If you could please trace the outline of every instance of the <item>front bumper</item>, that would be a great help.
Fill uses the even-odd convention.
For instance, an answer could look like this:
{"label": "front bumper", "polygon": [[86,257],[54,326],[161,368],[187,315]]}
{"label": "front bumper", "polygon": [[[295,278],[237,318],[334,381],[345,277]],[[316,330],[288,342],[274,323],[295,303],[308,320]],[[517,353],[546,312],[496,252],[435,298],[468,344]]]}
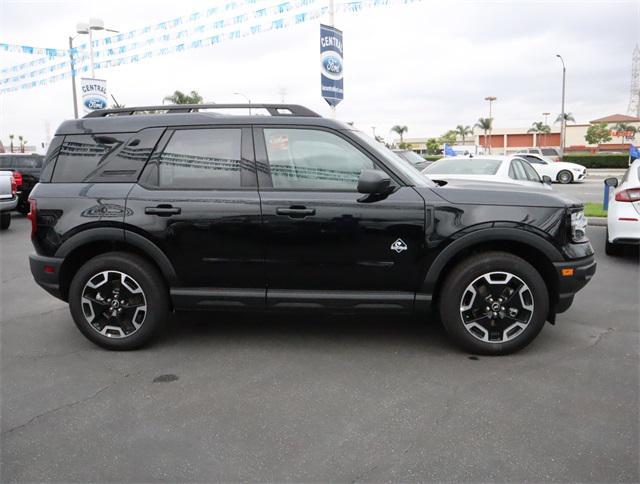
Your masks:
{"label": "front bumper", "polygon": [[558,299],[555,309],[555,313],[561,313],[567,310],[571,306],[575,294],[589,282],[595,273],[597,264],[593,255],[573,261],[560,262],[554,263],[558,281]]}
{"label": "front bumper", "polygon": [[60,270],[64,259],[60,258],[42,256],[35,254],[30,254],[29,259],[30,269],[36,283],[56,298],[64,300],[60,287]]}

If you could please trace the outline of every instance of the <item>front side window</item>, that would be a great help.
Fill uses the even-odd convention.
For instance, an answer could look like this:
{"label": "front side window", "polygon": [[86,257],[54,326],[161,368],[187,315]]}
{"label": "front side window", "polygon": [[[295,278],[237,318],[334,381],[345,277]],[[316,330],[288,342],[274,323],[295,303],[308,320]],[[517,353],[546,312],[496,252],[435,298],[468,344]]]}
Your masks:
{"label": "front side window", "polygon": [[359,176],[363,170],[376,169],[373,161],[358,149],[339,136],[325,131],[310,129],[280,128],[264,128],[264,134],[267,154],[273,187],[277,189],[340,190],[356,190]]}
{"label": "front side window", "polygon": [[158,186],[162,188],[175,189],[236,189],[241,187],[241,128],[213,128],[211,129],[187,129],[175,131],[159,158]]}
{"label": "front side window", "polygon": [[519,180],[527,180],[527,176],[522,164],[519,159],[515,159],[511,161],[511,166],[509,172],[509,176],[514,179]]}
{"label": "front side window", "polygon": [[521,163],[526,174],[528,180],[530,181],[537,182],[541,182],[540,178],[538,174],[535,170],[530,164],[523,160]]}

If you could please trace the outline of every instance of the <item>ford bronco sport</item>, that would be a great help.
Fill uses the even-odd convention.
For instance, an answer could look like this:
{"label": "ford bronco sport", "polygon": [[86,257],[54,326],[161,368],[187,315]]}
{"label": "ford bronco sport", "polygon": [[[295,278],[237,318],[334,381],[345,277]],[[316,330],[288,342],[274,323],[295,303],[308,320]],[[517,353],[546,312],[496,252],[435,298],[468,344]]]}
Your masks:
{"label": "ford bronco sport", "polygon": [[223,114],[249,106],[235,105],[186,105],[107,109],[61,124],[51,144],[40,179],[29,200],[34,252],[30,257],[31,271],[39,286],[68,303],[75,324],[88,339],[105,348],[125,350],[140,347],[155,336],[171,310],[188,309],[415,313],[426,320],[438,314],[451,338],[471,352],[500,355],[518,350],[531,342],[544,326],[570,307],[575,293],[587,283],[597,269],[581,204],[556,192],[505,185],[480,185],[475,182],[433,183],[378,143],[343,123],[324,118],[298,105],[250,105],[268,115]]}

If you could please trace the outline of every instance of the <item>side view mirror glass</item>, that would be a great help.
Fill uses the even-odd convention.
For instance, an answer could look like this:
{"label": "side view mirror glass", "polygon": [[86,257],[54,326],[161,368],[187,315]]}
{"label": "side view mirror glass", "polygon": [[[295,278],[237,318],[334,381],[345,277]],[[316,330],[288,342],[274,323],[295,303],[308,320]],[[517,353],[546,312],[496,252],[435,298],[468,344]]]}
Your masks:
{"label": "side view mirror glass", "polygon": [[614,188],[618,186],[618,179],[614,177],[612,177],[604,180],[604,182],[607,186],[611,187],[615,187]]}
{"label": "side view mirror glass", "polygon": [[552,179],[547,175],[543,175],[542,178],[542,183],[544,184],[551,185],[552,183]]}

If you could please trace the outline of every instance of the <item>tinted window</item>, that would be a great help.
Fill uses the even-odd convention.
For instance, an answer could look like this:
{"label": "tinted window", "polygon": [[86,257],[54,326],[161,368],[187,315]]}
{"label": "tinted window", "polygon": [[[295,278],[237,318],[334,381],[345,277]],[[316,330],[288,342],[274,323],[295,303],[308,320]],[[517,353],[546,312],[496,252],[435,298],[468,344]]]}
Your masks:
{"label": "tinted window", "polygon": [[54,166],[62,144],[64,137],[59,135],[53,138],[50,143],[45,158],[44,163],[44,167],[40,175],[40,181],[45,182],[50,182]]}
{"label": "tinted window", "polygon": [[241,187],[241,129],[237,128],[226,129],[208,129],[176,130],[159,158],[159,176],[158,183],[160,187],[168,188],[207,189],[224,189]]}
{"label": "tinted window", "polygon": [[340,190],[356,190],[359,174],[364,170],[375,168],[373,161],[358,149],[337,135],[322,130],[269,128],[264,130],[265,140],[273,187],[276,188]]}
{"label": "tinted window", "polygon": [[12,167],[12,156],[0,156],[0,168],[8,168]]}
{"label": "tinted window", "polygon": [[524,161],[521,162],[521,163],[524,170],[526,174],[527,179],[530,181],[536,182],[540,182],[541,180],[538,174],[532,166],[528,163]]}
{"label": "tinted window", "polygon": [[538,164],[545,165],[546,163],[540,159],[534,156],[529,155],[525,155],[524,158],[530,163],[534,164]]}
{"label": "tinted window", "polygon": [[491,159],[480,159],[476,158],[466,159],[455,159],[441,159],[435,162],[422,171],[426,174],[450,174],[473,175],[495,175],[501,164],[501,160]]}
{"label": "tinted window", "polygon": [[42,164],[43,156],[13,156],[14,163],[13,167],[18,169],[21,168],[41,168]]}
{"label": "tinted window", "polygon": [[557,150],[550,148],[542,148],[541,150],[543,155],[554,156],[558,156],[559,154]]}
{"label": "tinted window", "polygon": [[52,181],[62,183],[84,182],[95,173],[106,160],[109,154],[120,148],[131,134],[115,134],[113,135],[66,135],[61,148],[54,170]]}

